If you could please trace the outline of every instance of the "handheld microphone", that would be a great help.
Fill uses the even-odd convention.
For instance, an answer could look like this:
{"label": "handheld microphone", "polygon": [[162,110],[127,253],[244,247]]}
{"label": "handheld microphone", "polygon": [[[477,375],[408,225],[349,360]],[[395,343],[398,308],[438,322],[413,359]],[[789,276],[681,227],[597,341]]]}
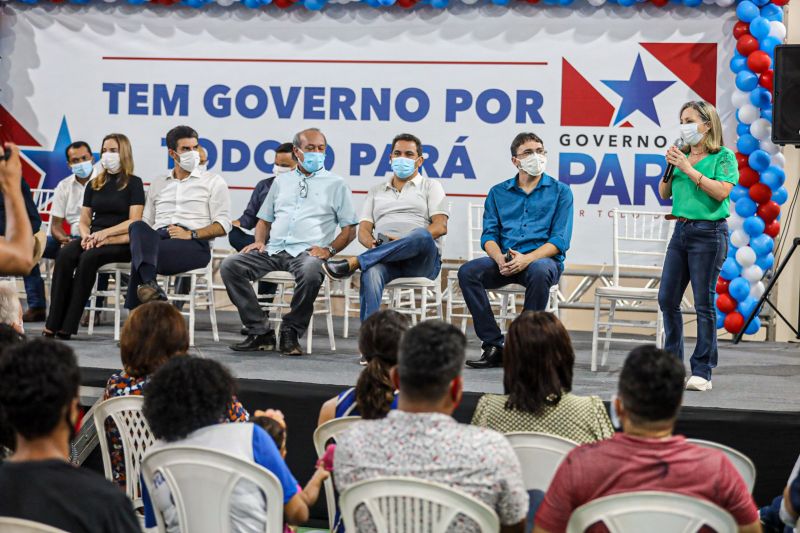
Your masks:
{"label": "handheld microphone", "polygon": [[[673,164],[668,163],[666,168],[662,177],[662,182],[665,183],[669,182],[672,179],[675,167]],[[681,138],[677,138],[673,144],[676,148],[681,149],[685,146],[685,141]]]}

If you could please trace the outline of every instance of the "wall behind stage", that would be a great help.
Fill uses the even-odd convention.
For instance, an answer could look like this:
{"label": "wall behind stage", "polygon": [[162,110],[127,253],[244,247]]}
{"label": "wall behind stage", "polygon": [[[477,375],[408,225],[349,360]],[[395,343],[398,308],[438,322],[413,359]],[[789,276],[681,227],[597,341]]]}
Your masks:
{"label": "wall behind stage", "polygon": [[677,112],[683,101],[704,99],[719,103],[729,147],[734,139],[733,79],[727,66],[735,44],[730,35],[735,16],[732,10],[707,6],[703,8],[612,7],[458,6],[445,10],[376,10],[363,5],[332,5],[317,13],[304,10],[192,9],[96,5],[89,6],[5,4],[0,10],[0,101],[5,125],[13,124],[30,164],[25,177],[36,186],[51,187],[69,172],[63,161],[63,149],[70,140],[85,139],[97,150],[103,134],[120,130],[132,139],[137,172],[146,182],[166,170],[169,164],[163,138],[169,128],[182,122],[196,127],[210,153],[211,169],[222,174],[231,186],[234,216],[242,212],[254,183],[271,172],[275,146],[306,126],[321,127],[330,141],[332,170],[347,178],[359,208],[368,187],[389,177],[388,143],[397,132],[411,132],[422,138],[427,156],[424,173],[441,181],[454,203],[445,257],[467,257],[467,205],[480,202],[493,184],[514,176],[508,145],[516,133],[527,130],[540,134],[549,150],[548,172],[571,185],[575,198],[575,228],[568,262],[594,265],[610,261],[610,208],[666,209],[655,196],[666,148],[678,135]]}

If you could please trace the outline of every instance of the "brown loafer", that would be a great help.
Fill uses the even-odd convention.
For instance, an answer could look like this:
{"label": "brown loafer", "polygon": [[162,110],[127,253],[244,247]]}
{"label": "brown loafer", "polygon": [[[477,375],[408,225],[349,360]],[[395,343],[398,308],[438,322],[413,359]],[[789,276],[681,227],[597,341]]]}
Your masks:
{"label": "brown loafer", "polygon": [[29,323],[36,322],[42,322],[46,320],[46,308],[30,308],[24,312],[22,316],[23,322]]}

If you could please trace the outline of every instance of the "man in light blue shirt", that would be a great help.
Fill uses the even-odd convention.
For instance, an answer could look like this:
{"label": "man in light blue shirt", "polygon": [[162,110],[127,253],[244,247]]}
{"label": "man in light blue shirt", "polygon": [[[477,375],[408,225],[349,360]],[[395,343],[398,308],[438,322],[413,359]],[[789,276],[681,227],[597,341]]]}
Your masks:
{"label": "man in light blue shirt", "polygon": [[467,365],[474,368],[502,367],[502,353],[504,338],[496,322],[486,291],[503,287],[510,284],[519,284],[525,287],[524,310],[545,310],[548,301],[550,287],[556,284],[563,270],[563,262],[571,240],[573,220],[573,197],[569,186],[556,180],[545,173],[547,153],[540,138],[532,133],[519,133],[511,144],[511,161],[519,171],[516,176],[492,187],[485,201],[481,244],[488,257],[477,258],[462,265],[458,272],[459,284],[472,317],[475,330],[482,343],[483,353],[479,360],[467,361]]}
{"label": "man in light blue shirt", "polygon": [[343,178],[324,169],[326,138],[318,129],[312,128],[300,132],[293,138],[294,156],[299,162],[297,169],[277,176],[258,214],[254,243],[242,249],[240,253],[226,258],[221,265],[221,275],[231,301],[237,308],[248,335],[245,340],[229,347],[236,351],[274,350],[276,346],[275,332],[269,329],[267,318],[259,304],[251,283],[272,271],[289,271],[294,275],[296,282],[289,312],[282,319],[280,351],[287,355],[302,355],[298,340],[307,329],[324,275],[322,263],[347,246],[355,237],[355,227],[358,221],[352,202],[351,193]]}

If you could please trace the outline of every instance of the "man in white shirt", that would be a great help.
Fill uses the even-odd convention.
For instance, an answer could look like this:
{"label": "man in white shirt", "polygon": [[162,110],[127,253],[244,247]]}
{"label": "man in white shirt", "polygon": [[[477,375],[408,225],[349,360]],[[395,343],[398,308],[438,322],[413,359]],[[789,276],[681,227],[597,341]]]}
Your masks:
{"label": "man in white shirt", "polygon": [[395,279],[403,277],[425,277],[432,280],[437,277],[441,268],[441,237],[447,233],[448,211],[447,200],[441,183],[419,175],[419,169],[423,162],[421,140],[410,134],[399,134],[392,141],[391,163],[394,174],[389,181],[378,184],[370,189],[363,207],[359,225],[358,238],[367,251],[358,256],[343,260],[327,261],[324,265],[326,273],[335,280],[345,278],[357,269],[361,268],[360,313],[362,322],[380,309],[384,286]]}
{"label": "man in white shirt", "polygon": [[130,309],[152,300],[167,300],[166,295],[156,282],[157,274],[173,275],[204,267],[211,259],[210,241],[227,233],[231,227],[229,190],[222,176],[199,169],[198,132],[187,126],[178,126],[167,132],[166,141],[170,156],[176,162],[172,174],[153,180],[148,191],[142,221],[132,223],[129,228],[132,268],[126,305]]}

